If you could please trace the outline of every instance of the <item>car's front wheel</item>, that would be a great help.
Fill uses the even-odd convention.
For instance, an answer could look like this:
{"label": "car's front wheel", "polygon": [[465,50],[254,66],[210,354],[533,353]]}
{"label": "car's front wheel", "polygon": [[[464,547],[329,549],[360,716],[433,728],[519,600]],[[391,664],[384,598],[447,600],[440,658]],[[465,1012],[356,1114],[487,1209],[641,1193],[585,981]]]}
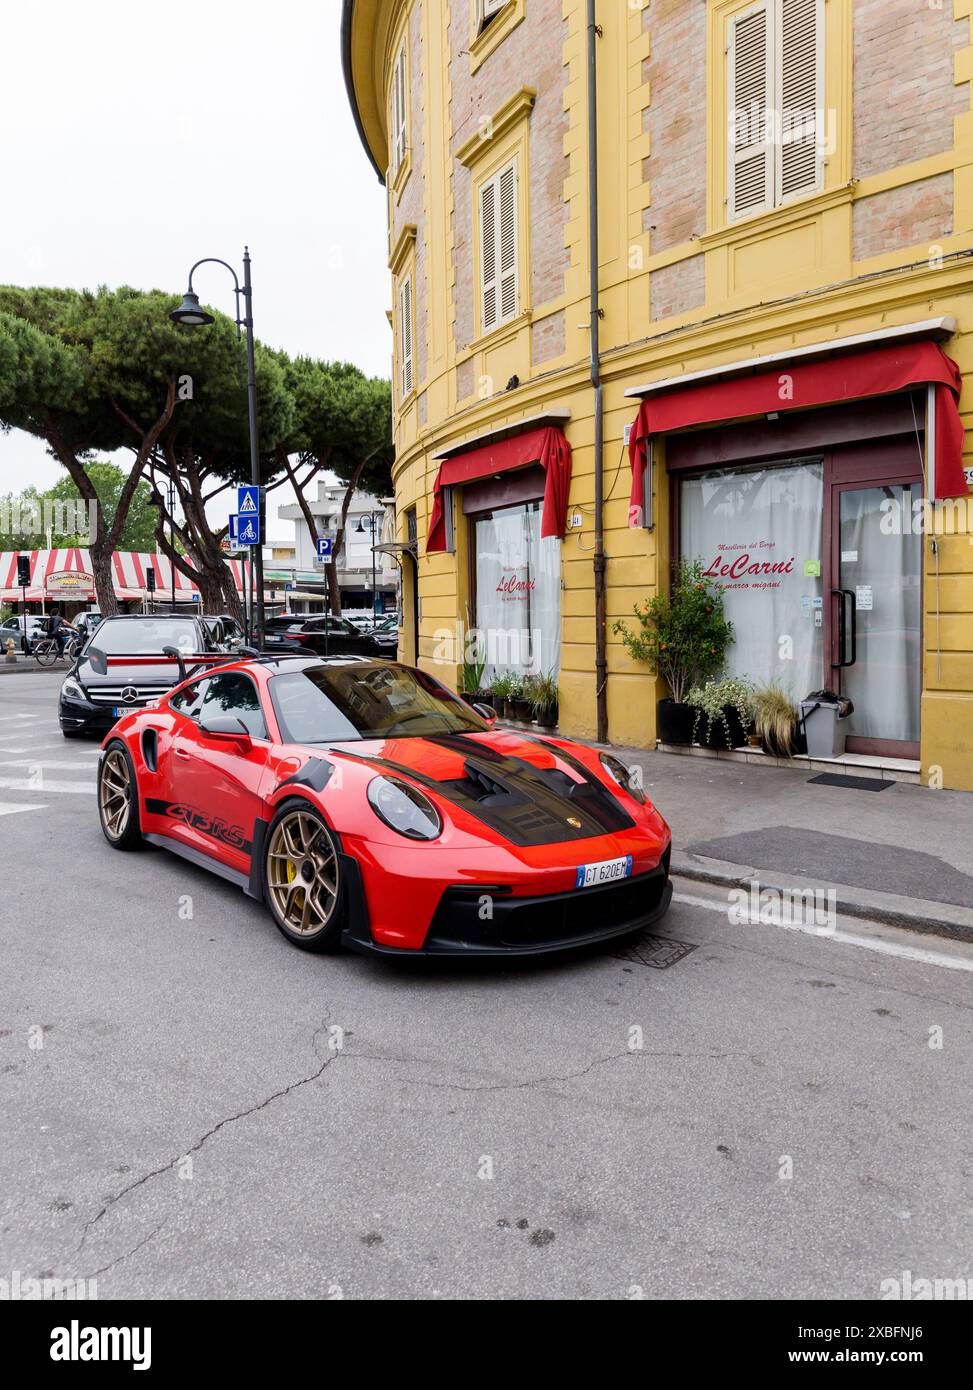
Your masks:
{"label": "car's front wheel", "polygon": [[276,924],[289,941],[303,949],[314,951],[333,950],[339,941],[344,922],[342,873],[336,845],[323,816],[304,798],[285,803],[277,812],[269,827],[265,841],[264,883],[267,901]]}
{"label": "car's front wheel", "polygon": [[97,781],[97,794],[100,820],[104,835],[113,847],[122,850],[132,849],[142,844],[138,804],[138,793],[134,765],[123,743],[117,739],[109,744],[99,766]]}

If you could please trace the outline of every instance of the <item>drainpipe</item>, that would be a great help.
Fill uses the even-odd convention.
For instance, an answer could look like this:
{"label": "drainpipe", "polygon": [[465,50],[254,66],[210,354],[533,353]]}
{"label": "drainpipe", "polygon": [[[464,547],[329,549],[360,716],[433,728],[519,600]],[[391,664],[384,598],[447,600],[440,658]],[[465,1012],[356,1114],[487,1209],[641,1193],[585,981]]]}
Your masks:
{"label": "drainpipe", "polygon": [[596,0],[587,0],[587,85],[588,143],[587,148],[590,324],[590,379],[594,394],[594,497],[595,525],[593,564],[595,607],[595,652],[597,740],[603,743],[608,741],[606,619],[606,559],[604,550],[603,493],[603,390],[600,374],[600,320],[602,316],[599,301],[597,70],[596,46],[601,30],[596,21]]}

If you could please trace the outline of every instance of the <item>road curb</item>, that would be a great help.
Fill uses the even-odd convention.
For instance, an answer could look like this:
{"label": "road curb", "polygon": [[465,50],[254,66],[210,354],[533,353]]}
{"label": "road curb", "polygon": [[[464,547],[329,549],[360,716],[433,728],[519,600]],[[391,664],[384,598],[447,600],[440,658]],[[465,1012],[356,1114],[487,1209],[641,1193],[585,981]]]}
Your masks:
{"label": "road curb", "polygon": [[[847,915],[950,940],[973,943],[973,912],[956,905],[922,902],[922,910],[912,910],[889,903],[890,895],[872,895],[864,890],[855,891],[847,885],[814,883],[816,889],[834,893],[836,909]],[[796,873],[789,883],[782,879],[779,870],[769,871],[769,878],[756,868],[706,860],[701,856],[673,853],[671,871],[674,876],[729,888],[749,888],[755,881],[760,887],[783,893],[793,890],[803,877]]]}
{"label": "road curb", "polygon": [[16,663],[6,663],[4,659],[0,656],[0,676],[35,675],[60,674],[62,678],[67,675],[71,667],[62,663],[49,667],[42,667],[35,661],[29,664],[25,661],[20,660]]}

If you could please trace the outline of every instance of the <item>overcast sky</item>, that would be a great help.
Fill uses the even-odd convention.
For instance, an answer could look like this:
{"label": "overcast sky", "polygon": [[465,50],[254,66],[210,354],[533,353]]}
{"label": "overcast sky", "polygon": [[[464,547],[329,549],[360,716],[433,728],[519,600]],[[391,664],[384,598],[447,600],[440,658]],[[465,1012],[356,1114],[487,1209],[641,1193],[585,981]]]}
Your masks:
{"label": "overcast sky", "polygon": [[[245,242],[252,251],[256,337],[289,352],[350,360],[370,374],[389,375],[391,350],[384,194],[358,140],[345,93],[340,64],[340,0],[193,0],[169,0],[161,7],[128,0],[41,0],[33,4],[3,6],[3,76],[0,85],[0,282],[82,288],[106,284],[183,291],[189,266],[203,256],[218,256],[239,266]],[[0,437],[0,494],[33,482],[45,488],[64,473],[32,438],[16,432]],[[204,267],[194,279],[202,299],[233,312],[232,281],[221,267]],[[268,535],[290,538],[291,524],[276,522],[276,507],[287,500],[281,487],[271,497]]]}

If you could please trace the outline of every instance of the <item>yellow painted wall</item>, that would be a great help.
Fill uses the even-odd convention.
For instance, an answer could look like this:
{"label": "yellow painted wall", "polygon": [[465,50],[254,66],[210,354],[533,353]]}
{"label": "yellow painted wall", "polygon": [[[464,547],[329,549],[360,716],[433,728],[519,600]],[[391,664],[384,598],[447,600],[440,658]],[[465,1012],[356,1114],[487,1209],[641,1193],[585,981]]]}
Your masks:
{"label": "yellow painted wall", "polygon": [[[658,683],[630,660],[610,624],[665,579],[668,563],[668,497],[664,469],[657,469],[656,531],[628,529],[629,467],[622,450],[623,429],[637,413],[624,391],[635,384],[945,314],[956,317],[960,332],[945,348],[967,374],[973,372],[973,264],[950,255],[973,248],[973,112],[955,119],[952,149],[853,181],[850,37],[854,0],[828,0],[826,52],[827,100],[836,112],[837,147],[827,162],[824,190],[754,218],[728,225],[723,200],[721,23],[743,0],[709,0],[707,143],[707,231],[690,242],[655,253],[641,216],[647,200],[640,170],[650,147],[642,116],[652,97],[642,73],[651,48],[641,12],[619,1],[601,0],[599,66],[602,342],[605,391],[604,467],[608,598],[609,721],[611,741],[646,746],[653,743]],[[421,3],[425,88],[414,119],[422,120],[427,174],[424,198],[429,286],[426,376],[397,416],[395,482],[402,540],[405,509],[416,506],[420,554],[420,661],[453,680],[456,667],[437,663],[436,632],[467,617],[467,530],[458,514],[456,555],[423,554],[438,450],[470,435],[556,407],[572,412],[566,432],[574,454],[569,510],[581,509],[584,527],[567,531],[562,550],[561,727],[566,733],[592,737],[595,730],[594,623],[592,570],[593,396],[588,381],[584,0],[564,0],[563,61],[568,64],[564,243],[566,270],[563,294],[459,355],[452,337],[454,284],[451,271],[450,96],[444,37],[448,23],[465,22],[465,0],[358,0],[352,40],[357,101],[373,152],[384,161],[387,115],[379,94],[387,90],[387,43],[376,38],[397,29],[403,9]],[[973,791],[973,533],[939,540],[938,570],[929,537],[925,557],[925,655],[921,753],[925,780]],[[857,201],[947,173],[953,178],[953,231],[934,246],[915,244],[861,262],[853,259],[852,220]],[[705,302],[672,319],[650,320],[650,277],[699,255],[705,256]],[[531,361],[531,321],[565,311],[565,352],[537,369]],[[973,48],[965,46],[956,55],[954,83],[973,79]],[[459,401],[456,372],[472,357],[474,395]],[[968,24],[973,0],[944,0]],[[973,426],[972,385],[960,403],[965,423]],[[516,372],[522,384],[510,393],[501,387]],[[531,74],[512,75],[511,96]]]}

